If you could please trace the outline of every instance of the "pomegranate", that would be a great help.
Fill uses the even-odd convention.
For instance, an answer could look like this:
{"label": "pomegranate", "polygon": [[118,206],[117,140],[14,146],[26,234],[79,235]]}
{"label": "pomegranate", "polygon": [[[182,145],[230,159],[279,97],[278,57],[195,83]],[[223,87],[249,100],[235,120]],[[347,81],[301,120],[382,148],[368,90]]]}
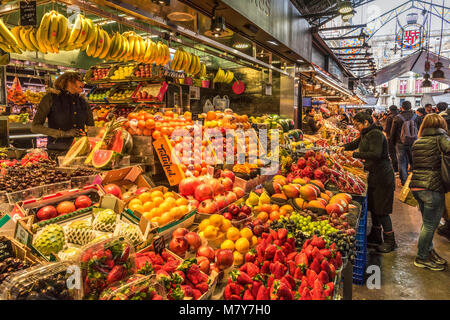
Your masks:
{"label": "pomegranate", "polygon": [[229,178],[234,184],[235,178],[235,174],[230,170],[229,170],[226,169],[221,172],[221,177],[225,178]]}
{"label": "pomegranate", "polygon": [[208,182],[208,183],[212,188],[214,192],[215,197],[216,196],[224,193],[224,186],[220,183],[218,179],[213,179]]}
{"label": "pomegranate", "polygon": [[197,256],[197,264],[202,272],[209,275],[210,271],[210,262],[208,258],[203,256],[199,256],[198,258]]}
{"label": "pomegranate", "polygon": [[195,251],[202,245],[202,241],[199,235],[195,232],[190,232],[185,235],[185,239],[186,239],[189,245],[189,251]]}
{"label": "pomegranate", "polygon": [[221,184],[223,185],[225,191],[231,191],[233,188],[233,182],[230,178],[226,177],[225,178],[221,178],[219,179]]}
{"label": "pomegranate", "polygon": [[53,218],[57,216],[58,215],[57,211],[55,207],[50,205],[48,206],[42,207],[37,213],[36,215],[39,220],[45,220]]}
{"label": "pomegranate", "polygon": [[223,196],[224,195],[219,195],[214,198],[214,201],[218,207],[218,210],[220,210],[224,208],[228,205],[228,201],[227,197]]}
{"label": "pomegranate", "polygon": [[212,214],[218,211],[218,207],[216,203],[212,200],[211,199],[207,199],[207,200],[201,202],[198,207],[198,212],[201,213]]}
{"label": "pomegranate", "polygon": [[169,244],[169,249],[176,254],[182,257],[184,256],[189,246],[187,241],[185,237],[179,236],[177,236],[172,238]]}
{"label": "pomegranate", "polygon": [[195,190],[195,199],[201,202],[208,199],[212,199],[214,195],[214,191],[210,185],[206,184],[200,184]]}
{"label": "pomegranate", "polygon": [[173,231],[172,236],[172,238],[177,236],[181,236],[181,237],[185,236],[188,232],[189,234],[189,230],[185,228],[177,228],[177,229]]}
{"label": "pomegranate", "polygon": [[199,179],[192,177],[188,177],[190,178],[183,179],[179,184],[179,193],[185,196],[195,195],[194,194],[196,189],[201,183]]}
{"label": "pomegranate", "polygon": [[120,199],[122,198],[122,192],[120,188],[120,187],[115,184],[108,184],[103,188],[105,192],[105,193],[114,195],[115,196]]}

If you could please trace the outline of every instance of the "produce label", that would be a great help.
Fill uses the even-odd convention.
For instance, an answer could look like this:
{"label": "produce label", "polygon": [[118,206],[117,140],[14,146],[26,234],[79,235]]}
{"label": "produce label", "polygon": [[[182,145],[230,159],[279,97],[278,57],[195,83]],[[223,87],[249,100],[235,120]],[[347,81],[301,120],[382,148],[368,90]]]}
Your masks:
{"label": "produce label", "polygon": [[160,236],[158,236],[153,239],[153,245],[155,253],[159,254],[160,253],[165,249],[165,242],[164,237]]}
{"label": "produce label", "polygon": [[36,26],[37,22],[36,15],[36,1],[20,1],[20,25],[23,26]]}
{"label": "produce label", "polygon": [[2,261],[6,259],[6,258],[13,257],[13,250],[12,246],[11,241],[10,241],[6,239],[1,239],[0,242],[0,261]]}
{"label": "produce label", "polygon": [[184,174],[180,167],[176,164],[172,162],[172,150],[171,145],[166,135],[153,142],[153,145],[156,151],[157,151],[158,157],[163,168],[167,178],[171,186],[174,185],[178,185],[180,181],[184,178]]}

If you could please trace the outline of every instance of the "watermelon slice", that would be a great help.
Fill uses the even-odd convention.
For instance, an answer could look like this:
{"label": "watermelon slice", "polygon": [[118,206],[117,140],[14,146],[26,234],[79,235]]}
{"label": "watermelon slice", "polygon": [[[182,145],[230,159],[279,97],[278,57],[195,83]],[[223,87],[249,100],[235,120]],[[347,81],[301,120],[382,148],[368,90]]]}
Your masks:
{"label": "watermelon slice", "polygon": [[93,137],[89,137],[88,140],[89,138],[90,148],[91,150],[95,147],[96,143],[101,140],[101,138]]}
{"label": "watermelon slice", "polygon": [[94,151],[92,159],[92,164],[95,168],[100,169],[110,168],[112,165],[113,160],[119,155],[115,151],[111,150],[110,150],[99,149]]}
{"label": "watermelon slice", "polygon": [[85,155],[89,152],[90,148],[90,144],[88,138],[86,137],[82,137],[78,139],[73,140],[75,141],[74,142],[66,154],[64,159],[61,165],[62,166],[64,167],[69,165],[74,161],[76,157]]}
{"label": "watermelon slice", "polygon": [[114,138],[113,138],[108,148],[109,149],[114,151],[118,153],[124,154],[128,153],[132,150],[133,144],[132,136],[131,135],[128,131],[120,129],[119,129],[115,131]]}

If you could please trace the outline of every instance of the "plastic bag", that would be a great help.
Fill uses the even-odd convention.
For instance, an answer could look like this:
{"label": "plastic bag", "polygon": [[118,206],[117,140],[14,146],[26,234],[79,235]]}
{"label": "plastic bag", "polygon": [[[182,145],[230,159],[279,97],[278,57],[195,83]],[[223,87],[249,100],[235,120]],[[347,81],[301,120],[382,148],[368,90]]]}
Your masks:
{"label": "plastic bag", "polygon": [[213,105],[209,99],[207,99],[203,107],[203,112],[206,113],[209,111],[214,111],[214,107]]}
{"label": "plastic bag", "polygon": [[83,295],[84,299],[98,299],[101,292],[110,285],[122,280],[135,273],[135,261],[134,250],[132,244],[123,238],[119,237],[114,237],[109,239],[97,242],[83,247],[79,260],[82,269],[83,289]]}
{"label": "plastic bag", "polygon": [[148,276],[139,274],[135,274],[124,280],[111,285],[102,292],[100,296],[100,300],[164,300],[166,296],[165,288],[161,284],[156,282],[154,275]]}

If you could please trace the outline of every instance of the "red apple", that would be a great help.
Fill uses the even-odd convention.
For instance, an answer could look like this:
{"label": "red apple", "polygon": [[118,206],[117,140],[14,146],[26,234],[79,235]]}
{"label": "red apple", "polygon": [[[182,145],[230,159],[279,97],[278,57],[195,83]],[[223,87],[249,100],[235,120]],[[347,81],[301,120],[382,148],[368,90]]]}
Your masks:
{"label": "red apple", "polygon": [[216,252],[215,257],[215,261],[220,270],[223,270],[228,268],[232,266],[234,260],[232,251],[228,249],[218,249]]}
{"label": "red apple", "polygon": [[230,212],[226,212],[223,214],[224,218],[225,218],[229,220],[232,220],[233,218],[232,214]]}
{"label": "red apple", "polygon": [[221,177],[225,178],[229,178],[234,184],[235,178],[235,174],[231,171],[226,169],[221,172]]}
{"label": "red apple", "polygon": [[89,197],[85,195],[80,195],[82,196],[78,196],[75,201],[75,206],[77,209],[86,208],[90,206],[91,206],[92,202],[90,198]]}
{"label": "red apple", "polygon": [[200,184],[195,190],[195,194],[194,196],[196,200],[200,201],[200,202],[208,199],[212,199],[214,195],[214,191],[210,185],[206,184]]}
{"label": "red apple", "polygon": [[185,228],[177,228],[177,229],[173,231],[172,236],[172,238],[179,236],[184,237],[188,232],[189,234],[189,230]]}
{"label": "red apple", "polygon": [[105,193],[114,195],[115,196],[120,199],[121,199],[122,195],[122,191],[121,191],[120,187],[115,184],[109,184],[105,186],[104,186],[103,190],[104,188]]}
{"label": "red apple", "polygon": [[197,251],[197,252],[196,256],[198,257],[202,256],[208,258],[209,261],[212,262],[214,261],[215,255],[213,248],[207,245],[202,245]]}
{"label": "red apple", "polygon": [[172,238],[169,244],[169,249],[176,254],[182,257],[184,256],[188,248],[189,247],[188,242],[185,237],[179,236],[177,236]]}
{"label": "red apple", "polygon": [[145,187],[142,187],[138,189],[137,190],[135,193],[137,195],[139,195],[145,192],[149,191],[149,188]]}
{"label": "red apple", "polygon": [[191,251],[195,251],[202,245],[202,241],[199,235],[195,232],[188,232],[185,236],[186,239],[189,245],[189,250]]}
{"label": "red apple", "polygon": [[217,212],[218,211],[218,207],[216,203],[212,200],[211,199],[207,199],[207,200],[201,202],[198,207],[198,212],[201,213],[212,214]]}
{"label": "red apple", "polygon": [[39,220],[45,220],[53,218],[57,216],[58,214],[56,208],[53,206],[47,206],[40,208],[36,215]]}
{"label": "red apple", "polygon": [[193,177],[189,177],[182,180],[179,184],[179,191],[181,195],[187,196],[194,195],[196,189],[201,183],[199,179]]}
{"label": "red apple", "polygon": [[242,188],[238,187],[234,187],[232,190],[236,195],[238,199],[242,198],[245,194],[245,192]]}
{"label": "red apple", "polygon": [[249,206],[245,205],[244,205],[240,208],[241,212],[243,212],[248,215],[252,214],[251,213],[251,208]]}
{"label": "red apple", "polygon": [[233,182],[230,178],[226,177],[225,178],[221,178],[219,179],[221,184],[223,185],[225,191],[231,191],[233,188]]}

